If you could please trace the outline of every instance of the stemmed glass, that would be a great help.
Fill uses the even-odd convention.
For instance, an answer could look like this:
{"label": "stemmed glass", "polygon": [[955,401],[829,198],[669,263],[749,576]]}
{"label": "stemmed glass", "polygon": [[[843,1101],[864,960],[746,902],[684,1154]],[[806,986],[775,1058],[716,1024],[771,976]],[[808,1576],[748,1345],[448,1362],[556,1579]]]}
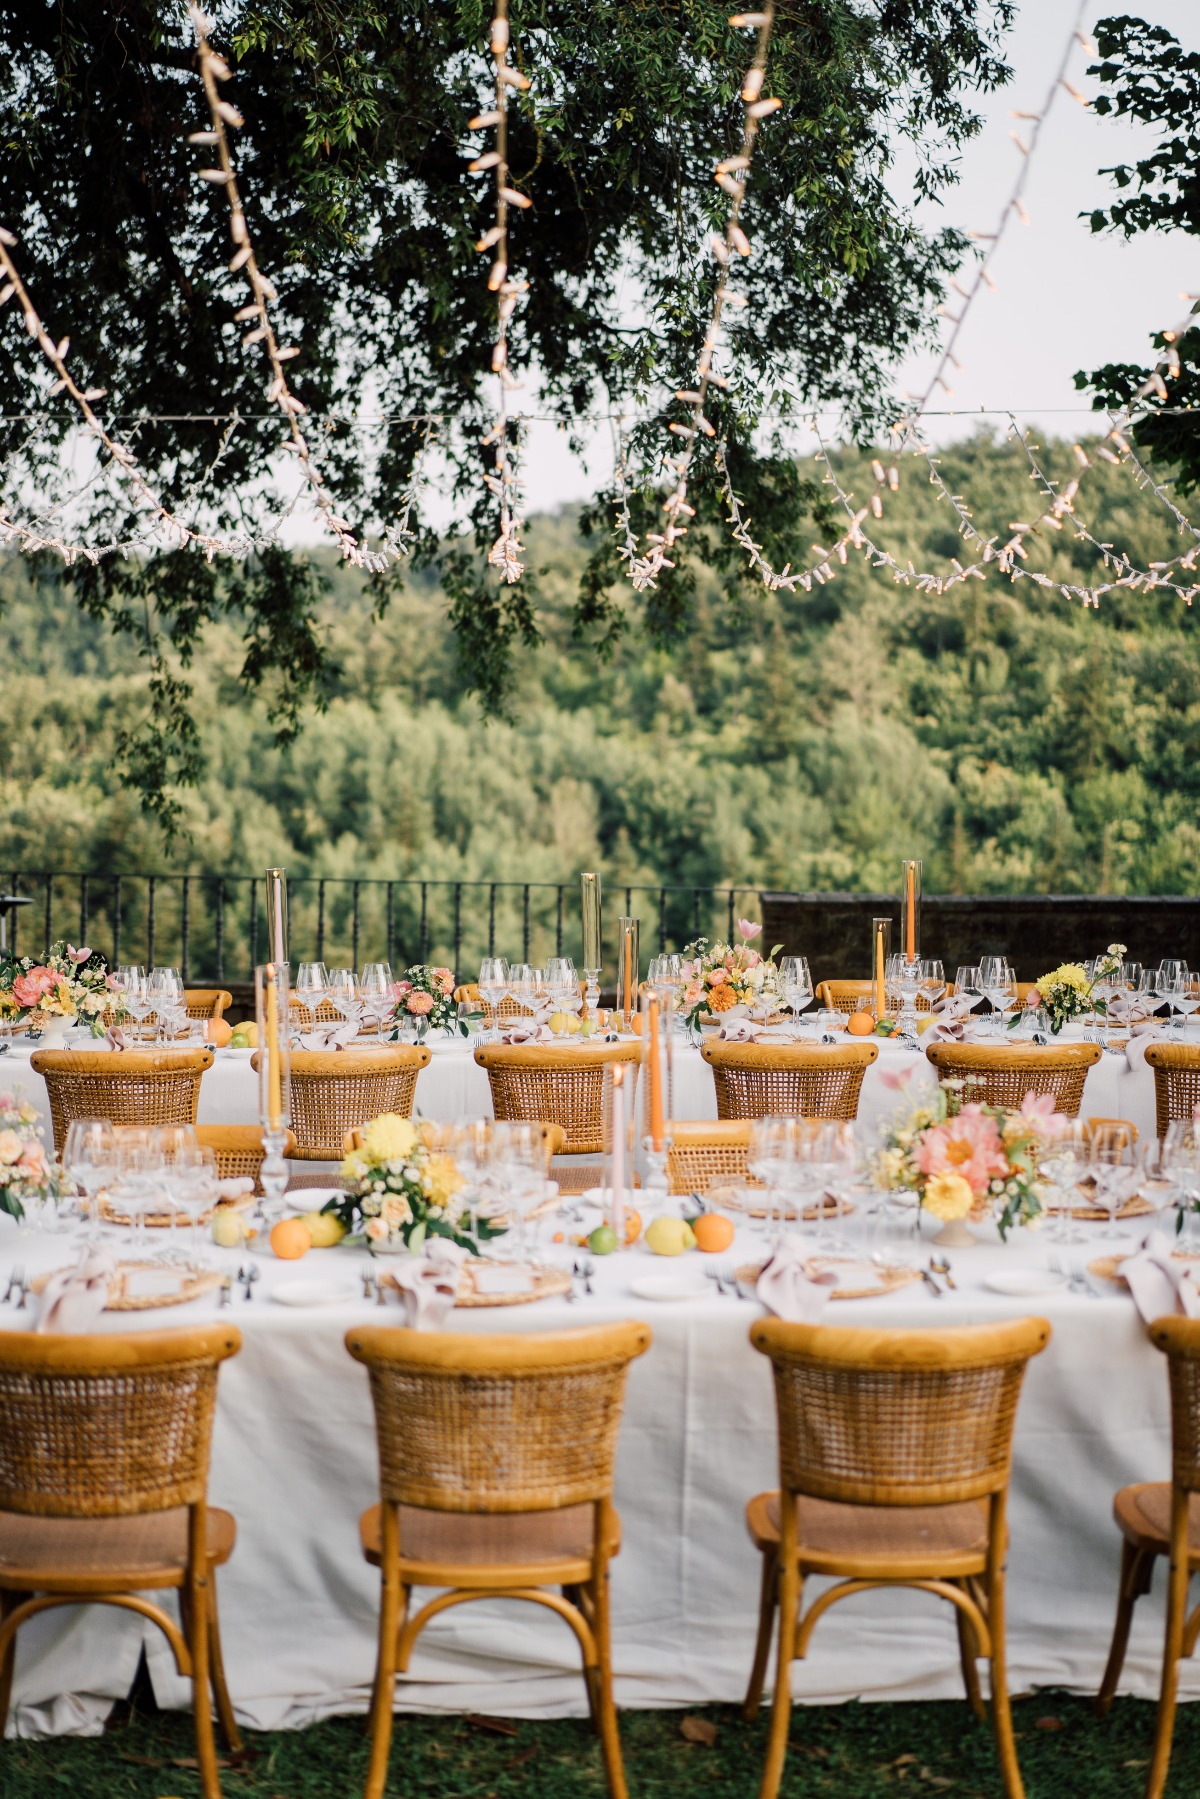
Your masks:
{"label": "stemmed glass", "polygon": [[1187,964],[1182,960],[1164,958],[1159,965],[1157,987],[1160,999],[1165,1000],[1168,1007],[1168,1029],[1173,1022],[1173,1018],[1184,983],[1188,975]]}
{"label": "stemmed glass", "polygon": [[1126,1234],[1116,1227],[1117,1214],[1132,1192],[1137,1178],[1137,1170],[1132,1161],[1130,1136],[1126,1128],[1101,1124],[1092,1126],[1090,1150],[1090,1164],[1098,1195],[1109,1213],[1109,1226],[1098,1234],[1105,1239],[1123,1239]]}
{"label": "stemmed glass", "polygon": [[676,1003],[684,984],[681,971],[682,959],[678,954],[665,953],[651,959],[648,968],[647,979],[650,987],[671,994]]}
{"label": "stemmed glass", "polygon": [[920,965],[920,991],[925,997],[931,1010],[947,991],[943,963],[936,959],[923,959]]}
{"label": "stemmed glass", "polygon": [[784,957],[780,962],[779,977],[784,1002],[792,1014],[792,1035],[797,1038],[800,1028],[799,1014],[812,1002],[814,994],[813,984],[806,957],[800,956]]}
{"label": "stemmed glass", "polygon": [[116,1151],[116,1143],[111,1122],[106,1118],[86,1117],[73,1120],[69,1123],[62,1156],[63,1167],[75,1185],[84,1195],[88,1225],[87,1238],[92,1242],[99,1238],[98,1195],[112,1181]]}
{"label": "stemmed glass", "polygon": [[567,957],[547,958],[544,976],[546,988],[554,1009],[577,1013],[581,1010],[583,1002],[577,973],[572,959]]}
{"label": "stemmed glass", "polygon": [[481,997],[490,1010],[491,1035],[498,1039],[500,1028],[500,1005],[508,993],[510,978],[509,964],[504,957],[490,957],[482,959],[478,984]]}
{"label": "stemmed glass", "polygon": [[984,959],[980,966],[983,992],[994,1008],[997,1022],[996,1035],[1003,1038],[1005,1014],[1016,1007],[1017,1000],[1016,984],[1011,968],[1004,957],[992,956]]}
{"label": "stemmed glass", "polygon": [[1175,1006],[1183,1015],[1181,1029],[1186,1030],[1187,1020],[1200,1006],[1200,978],[1189,974],[1183,978],[1181,985],[1175,996]]}
{"label": "stemmed glass", "polygon": [[771,1236],[773,1228],[776,1241],[781,1241],[785,1230],[787,1207],[785,1191],[793,1182],[797,1153],[799,1119],[775,1116],[752,1119],[747,1160],[748,1172],[763,1184],[765,1192],[762,1230]]}
{"label": "stemmed glass", "polygon": [[129,1214],[131,1222],[131,1243],[143,1251],[147,1248],[145,1214],[162,1203],[162,1176],[165,1163],[161,1143],[156,1141],[153,1128],[125,1126],[116,1128],[116,1182],[113,1193],[115,1210]]}
{"label": "stemmed glass", "polygon": [[493,1125],[488,1169],[517,1220],[518,1260],[527,1260],[527,1228],[528,1214],[546,1194],[546,1155],[544,1141],[538,1126],[513,1120]]}
{"label": "stemmed glass", "polygon": [[1088,1167],[1089,1146],[1086,1127],[1080,1119],[1071,1119],[1056,1137],[1043,1140],[1039,1154],[1039,1171],[1048,1184],[1055,1203],[1053,1207],[1058,1223],[1052,1223],[1047,1235],[1057,1242],[1078,1242],[1087,1234],[1076,1227],[1073,1217],[1073,1208],[1078,1202],[1078,1183]]}
{"label": "stemmed glass", "polygon": [[110,976],[111,991],[117,996],[133,1022],[136,1035],[140,1036],[141,1025],[152,1006],[146,993],[146,976],[144,967],[140,965],[120,965]]}
{"label": "stemmed glass", "polygon": [[309,1015],[309,1030],[315,1030],[318,1025],[318,1010],[327,997],[329,978],[324,962],[303,962],[299,964],[296,982],[292,990],[292,997]]}
{"label": "stemmed glass", "polygon": [[508,993],[517,1005],[526,1013],[531,1014],[536,1012],[539,984],[537,972],[533,966],[527,963],[520,963],[509,966]]}
{"label": "stemmed glass", "polygon": [[1200,1145],[1197,1135],[1197,1126],[1190,1120],[1169,1121],[1162,1143],[1160,1171],[1167,1174],[1174,1187],[1176,1203],[1181,1213],[1180,1235],[1193,1249],[1200,1231]]}
{"label": "stemmed glass", "polygon": [[158,966],[152,969],[146,981],[147,995],[151,1003],[149,1009],[155,1013],[157,1020],[157,1038],[164,1043],[176,1035],[186,1014],[182,976],[176,967]]}
{"label": "stemmed glass", "polygon": [[377,1033],[381,1033],[385,1024],[391,1017],[395,1008],[394,979],[390,963],[384,961],[365,964],[360,973],[358,986],[363,1016],[374,1026]]}
{"label": "stemmed glass", "polygon": [[[848,1196],[859,1175],[861,1158],[853,1124],[848,1121],[821,1120],[812,1132],[810,1159],[819,1176],[816,1202],[819,1234],[817,1247],[826,1251],[846,1252],[852,1249],[843,1232],[844,1207],[849,1201]],[[824,1205],[826,1194],[834,1201],[833,1215],[827,1215]]]}
{"label": "stemmed glass", "polygon": [[350,969],[329,970],[326,996],[347,1024],[353,1027],[351,1037],[356,1036],[362,1013],[362,1006],[354,971]]}
{"label": "stemmed glass", "polygon": [[200,1221],[206,1209],[212,1210],[218,1197],[219,1187],[215,1155],[209,1146],[193,1144],[178,1150],[168,1163],[165,1176],[168,1191],[173,1201],[182,1207],[189,1219],[191,1254],[197,1265],[206,1266],[209,1257],[200,1237]]}
{"label": "stemmed glass", "polygon": [[979,965],[963,965],[956,968],[955,981],[955,996],[969,1000],[969,1011],[973,1012],[983,995],[983,979],[982,970]]}

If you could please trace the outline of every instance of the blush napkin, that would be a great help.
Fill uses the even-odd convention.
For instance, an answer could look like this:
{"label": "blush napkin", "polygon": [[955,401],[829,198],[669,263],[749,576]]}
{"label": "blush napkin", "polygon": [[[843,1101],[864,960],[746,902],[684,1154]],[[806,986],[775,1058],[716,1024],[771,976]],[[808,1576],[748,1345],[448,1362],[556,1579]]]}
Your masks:
{"label": "blush napkin", "polygon": [[459,1245],[440,1238],[428,1240],[421,1256],[400,1258],[392,1272],[408,1327],[417,1330],[435,1330],[441,1327],[457,1300],[461,1268],[468,1252]]}
{"label": "blush napkin", "polygon": [[809,1272],[808,1259],[801,1243],[785,1239],[761,1271],[756,1286],[757,1297],[768,1311],[785,1321],[800,1323],[817,1323],[830,1298],[837,1279],[836,1272],[828,1270],[815,1274]]}
{"label": "blush napkin", "polygon": [[37,1333],[85,1333],[94,1327],[107,1304],[111,1283],[117,1271],[117,1264],[112,1252],[98,1244],[85,1249],[75,1269],[64,1270],[52,1276],[41,1293],[38,1318],[35,1328]]}
{"label": "blush napkin", "polygon": [[1161,1316],[1177,1313],[1190,1317],[1200,1316],[1200,1289],[1197,1285],[1195,1264],[1179,1260],[1173,1256],[1171,1240],[1162,1231],[1149,1233],[1139,1251],[1121,1263],[1120,1271],[1127,1283],[1139,1312],[1147,1323]]}

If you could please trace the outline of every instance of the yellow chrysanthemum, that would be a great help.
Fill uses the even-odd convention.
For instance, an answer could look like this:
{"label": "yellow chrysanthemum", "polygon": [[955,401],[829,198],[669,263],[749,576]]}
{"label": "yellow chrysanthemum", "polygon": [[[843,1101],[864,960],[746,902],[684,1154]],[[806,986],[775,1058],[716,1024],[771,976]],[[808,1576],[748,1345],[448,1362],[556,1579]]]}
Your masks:
{"label": "yellow chrysanthemum", "polygon": [[447,1155],[431,1154],[428,1159],[422,1172],[421,1184],[430,1204],[438,1208],[444,1208],[448,1202],[464,1185],[464,1179],[453,1158]]}
{"label": "yellow chrysanthemum", "polygon": [[360,1151],[353,1151],[344,1158],[340,1170],[342,1178],[346,1181],[355,1185],[365,1177],[369,1170],[369,1164],[365,1156]]}
{"label": "yellow chrysanthemum", "polygon": [[392,1114],[384,1114],[369,1123],[364,1132],[364,1151],[370,1162],[379,1163],[395,1160],[404,1160],[411,1155],[416,1142],[416,1128],[411,1120]]}
{"label": "yellow chrysanthemum", "polygon": [[945,1171],[930,1178],[926,1186],[924,1196],[924,1208],[934,1216],[944,1221],[960,1220],[968,1216],[974,1203],[975,1196],[969,1183],[963,1176],[952,1171]]}
{"label": "yellow chrysanthemum", "polygon": [[1084,969],[1079,964],[1064,964],[1049,973],[1039,978],[1036,984],[1039,992],[1044,999],[1048,997],[1052,989],[1062,987],[1070,988],[1084,996],[1091,992],[1091,984]]}

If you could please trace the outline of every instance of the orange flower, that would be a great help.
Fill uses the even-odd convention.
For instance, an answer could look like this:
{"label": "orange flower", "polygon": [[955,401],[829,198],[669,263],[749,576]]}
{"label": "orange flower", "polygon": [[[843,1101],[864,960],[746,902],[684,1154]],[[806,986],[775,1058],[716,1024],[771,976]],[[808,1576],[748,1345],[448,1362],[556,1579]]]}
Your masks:
{"label": "orange flower", "polygon": [[707,1005],[709,1010],[714,1013],[719,1013],[731,1008],[737,1003],[736,991],[728,982],[723,982],[709,988],[707,996]]}

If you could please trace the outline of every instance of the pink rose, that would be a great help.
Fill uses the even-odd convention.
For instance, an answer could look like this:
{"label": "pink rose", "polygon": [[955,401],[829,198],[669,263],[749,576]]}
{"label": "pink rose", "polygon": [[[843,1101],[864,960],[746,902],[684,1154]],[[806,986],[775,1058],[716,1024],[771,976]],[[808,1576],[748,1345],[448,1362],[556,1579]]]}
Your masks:
{"label": "pink rose", "polygon": [[9,1129],[0,1130],[0,1164],[9,1165],[15,1164],[22,1155],[23,1145],[22,1140],[16,1131]]}
{"label": "pink rose", "polygon": [[434,996],[426,991],[416,991],[409,994],[407,1001],[407,1008],[412,1015],[419,1016],[424,1016],[430,1013],[434,1005]]}
{"label": "pink rose", "polygon": [[18,1004],[23,1008],[35,1008],[44,995],[55,991],[59,978],[50,970],[41,964],[14,979],[12,992]]}
{"label": "pink rose", "polygon": [[964,1177],[978,1196],[986,1193],[990,1179],[1007,1174],[1008,1166],[995,1121],[976,1104],[968,1104],[954,1117],[939,1125],[930,1128],[923,1136],[916,1157],[918,1167],[928,1176],[951,1171]]}
{"label": "pink rose", "polygon": [[404,995],[411,991],[411,982],[404,980],[395,983],[393,987],[393,993],[397,1000],[403,999]]}
{"label": "pink rose", "polygon": [[712,970],[708,976],[708,982],[711,988],[722,984],[726,982],[728,978],[726,970],[722,966]]}
{"label": "pink rose", "polygon": [[752,969],[759,965],[762,956],[756,951],[752,950],[748,950],[744,953],[743,962],[745,968]]}
{"label": "pink rose", "polygon": [[745,942],[749,942],[762,933],[762,925],[741,918],[738,922],[738,932]]}
{"label": "pink rose", "polygon": [[43,1145],[37,1141],[26,1144],[17,1165],[26,1175],[40,1179],[46,1174],[46,1157]]}
{"label": "pink rose", "polygon": [[692,1008],[703,998],[703,990],[699,984],[692,982],[687,985],[684,992],[684,1006],[688,1009]]}

